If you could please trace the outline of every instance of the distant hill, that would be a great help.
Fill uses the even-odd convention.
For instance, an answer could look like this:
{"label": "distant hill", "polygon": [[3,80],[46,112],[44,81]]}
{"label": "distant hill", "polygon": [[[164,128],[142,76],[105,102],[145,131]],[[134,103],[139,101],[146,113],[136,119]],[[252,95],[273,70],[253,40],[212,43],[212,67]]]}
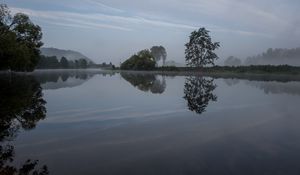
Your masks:
{"label": "distant hill", "polygon": [[300,48],[288,49],[283,49],[279,48],[275,49],[270,48],[265,52],[259,55],[251,57],[248,57],[245,61],[245,65],[280,65],[285,64],[295,66],[300,66]]}
{"label": "distant hill", "polygon": [[40,51],[41,51],[41,55],[48,56],[56,56],[59,60],[62,57],[66,57],[69,61],[72,60],[72,61],[84,58],[85,59],[89,62],[95,63],[91,60],[91,59],[79,52],[71,50],[66,50],[54,48],[41,48]]}

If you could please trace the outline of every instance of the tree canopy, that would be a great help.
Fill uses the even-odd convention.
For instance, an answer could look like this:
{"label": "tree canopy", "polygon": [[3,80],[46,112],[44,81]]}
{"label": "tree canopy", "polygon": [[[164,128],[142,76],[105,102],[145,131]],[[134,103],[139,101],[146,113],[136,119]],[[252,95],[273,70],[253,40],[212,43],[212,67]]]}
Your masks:
{"label": "tree canopy", "polygon": [[40,59],[36,67],[38,69],[75,69],[84,69],[90,66],[84,58],[77,60],[73,61],[71,60],[67,60],[67,58],[63,57],[59,60],[56,56],[52,56],[46,57],[48,56],[41,55]]}
{"label": "tree canopy", "polygon": [[185,55],[187,65],[189,66],[198,67],[202,67],[208,64],[210,64],[214,65],[214,61],[219,58],[218,57],[216,53],[213,52],[220,47],[220,46],[219,42],[212,42],[212,40],[209,34],[209,31],[204,28],[201,28],[197,31],[193,31],[190,36],[189,38],[189,42],[185,44],[186,48],[185,51],[186,57]]}
{"label": "tree canopy", "polygon": [[121,69],[126,70],[151,70],[155,68],[155,66],[156,62],[154,58],[149,50],[146,49],[141,51],[136,54],[132,55],[131,57],[121,64]]}
{"label": "tree canopy", "polygon": [[15,71],[33,71],[38,62],[40,57],[40,53],[39,48],[44,44],[41,42],[42,36],[41,28],[37,25],[32,22],[26,14],[18,13],[13,16],[11,14],[8,7],[4,4],[0,4],[0,70],[7,70],[9,69]]}
{"label": "tree canopy", "polygon": [[155,59],[156,62],[159,62],[162,58],[163,62],[163,65],[165,65],[166,57],[167,59],[167,54],[166,49],[162,46],[154,46],[150,49],[151,51],[151,53]]}

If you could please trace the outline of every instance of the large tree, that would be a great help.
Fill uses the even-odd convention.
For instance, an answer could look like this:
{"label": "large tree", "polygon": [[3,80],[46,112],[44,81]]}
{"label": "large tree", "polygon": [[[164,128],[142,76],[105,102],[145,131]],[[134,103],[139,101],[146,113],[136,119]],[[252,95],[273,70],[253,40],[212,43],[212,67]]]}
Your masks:
{"label": "large tree", "polygon": [[18,13],[12,16],[6,4],[0,4],[0,69],[8,69],[16,71],[33,71],[36,66],[38,62],[40,57],[40,53],[39,48],[44,44],[41,42],[42,36],[41,28],[37,25],[32,22],[26,14]]}
{"label": "large tree", "polygon": [[214,65],[214,61],[219,58],[218,57],[216,53],[213,52],[220,47],[220,46],[219,42],[212,42],[212,40],[209,34],[209,31],[204,28],[201,28],[197,31],[193,31],[190,36],[189,38],[189,42],[185,44],[186,48],[185,52],[186,56],[185,55],[187,65],[189,66],[198,67],[202,67],[206,65],[210,64]]}
{"label": "large tree", "polygon": [[163,65],[165,65],[165,61],[167,57],[167,54],[166,49],[162,46],[154,46],[149,50],[151,50],[151,54],[152,54],[156,61],[157,62],[159,62],[162,58],[163,62]]}

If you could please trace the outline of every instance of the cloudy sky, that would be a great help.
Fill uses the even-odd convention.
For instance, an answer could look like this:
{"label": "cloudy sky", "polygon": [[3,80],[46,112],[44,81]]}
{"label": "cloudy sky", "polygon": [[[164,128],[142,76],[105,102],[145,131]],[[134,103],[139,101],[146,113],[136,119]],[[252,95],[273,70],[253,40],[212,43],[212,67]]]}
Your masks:
{"label": "cloudy sky", "polygon": [[124,60],[133,53],[145,48],[149,48],[154,45],[163,45],[167,49],[168,59],[184,63],[184,45],[187,41],[190,32],[200,27],[205,27],[210,30],[213,40],[221,42],[221,48],[217,51],[220,58],[219,63],[228,56],[232,55],[240,57],[255,55],[271,47],[276,48],[289,48],[300,47],[300,0],[294,0],[174,0],[59,0],[1,0],[8,5],[13,13],[20,12],[28,14],[35,23],[42,26],[44,47],[54,47],[79,51],[99,63],[106,61],[111,61],[116,64]]}

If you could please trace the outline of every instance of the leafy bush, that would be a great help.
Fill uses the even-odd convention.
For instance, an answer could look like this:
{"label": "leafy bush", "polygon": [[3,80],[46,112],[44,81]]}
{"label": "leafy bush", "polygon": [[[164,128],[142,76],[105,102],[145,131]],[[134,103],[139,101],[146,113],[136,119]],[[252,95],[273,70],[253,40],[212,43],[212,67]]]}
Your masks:
{"label": "leafy bush", "polygon": [[155,65],[156,63],[154,59],[149,50],[143,50],[132,56],[124,62],[122,63],[120,68],[123,70],[151,70],[155,69]]}

